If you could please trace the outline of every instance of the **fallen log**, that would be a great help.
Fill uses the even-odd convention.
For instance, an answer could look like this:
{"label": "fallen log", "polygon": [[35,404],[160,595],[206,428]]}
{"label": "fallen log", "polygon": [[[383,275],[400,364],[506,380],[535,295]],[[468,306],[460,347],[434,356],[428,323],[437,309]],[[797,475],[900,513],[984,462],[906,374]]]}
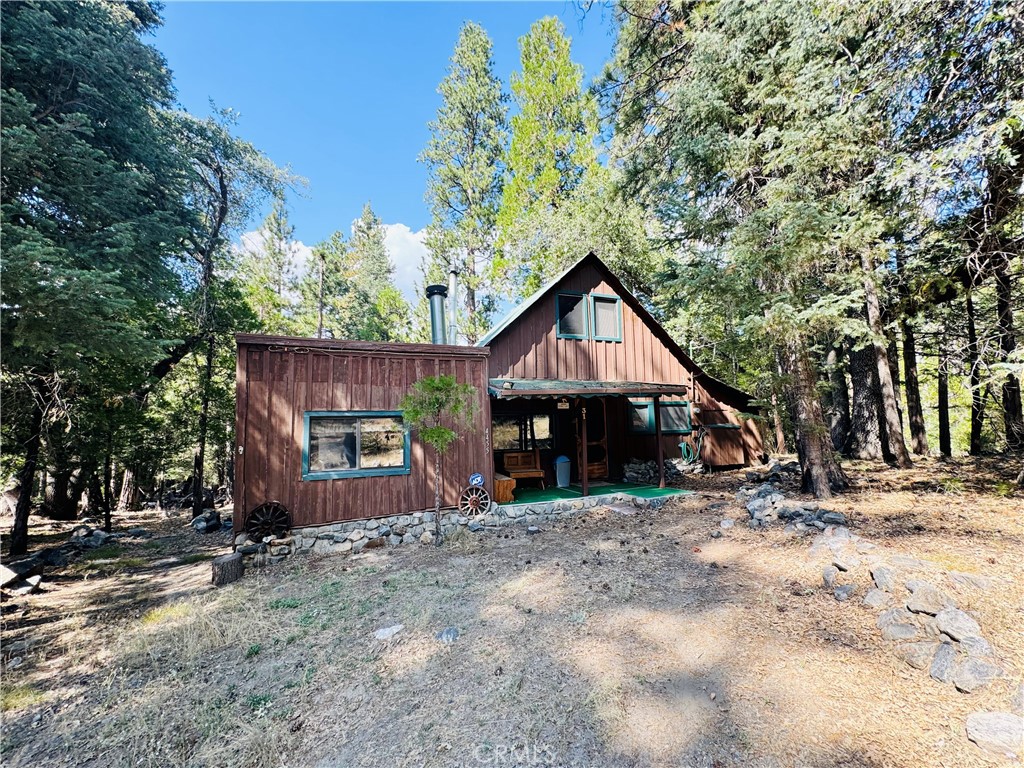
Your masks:
{"label": "fallen log", "polygon": [[234,552],[215,558],[212,562],[212,583],[216,586],[224,586],[240,579],[244,573],[244,565],[241,552]]}

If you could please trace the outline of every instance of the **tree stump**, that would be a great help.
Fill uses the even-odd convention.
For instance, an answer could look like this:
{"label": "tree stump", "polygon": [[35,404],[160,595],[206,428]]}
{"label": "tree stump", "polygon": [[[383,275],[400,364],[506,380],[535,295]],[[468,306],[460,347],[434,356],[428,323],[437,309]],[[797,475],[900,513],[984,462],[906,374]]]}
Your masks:
{"label": "tree stump", "polygon": [[212,562],[212,583],[216,586],[222,586],[238,580],[243,576],[244,568],[242,554],[238,552],[227,554],[215,558]]}

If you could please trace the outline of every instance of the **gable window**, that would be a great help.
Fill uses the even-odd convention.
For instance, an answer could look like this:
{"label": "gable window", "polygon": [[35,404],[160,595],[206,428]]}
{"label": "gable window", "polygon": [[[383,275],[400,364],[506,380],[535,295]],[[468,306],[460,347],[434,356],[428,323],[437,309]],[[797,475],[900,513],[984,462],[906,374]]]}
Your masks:
{"label": "gable window", "polygon": [[588,338],[588,328],[587,303],[585,295],[576,293],[558,293],[556,297],[556,329],[558,338],[584,339]]}
{"label": "gable window", "polygon": [[[662,434],[690,434],[692,430],[690,406],[689,402],[683,401],[665,401],[660,404]],[[639,434],[655,434],[654,407],[653,401],[630,400],[630,431]]]}
{"label": "gable window", "polygon": [[592,308],[593,336],[594,340],[622,342],[621,300],[616,296],[596,294],[591,294]]}
{"label": "gable window", "polygon": [[410,453],[409,432],[404,426],[400,412],[390,411],[352,411],[348,412],[314,411],[305,413],[302,476],[304,480],[327,479],[349,477],[405,474],[410,472]]}

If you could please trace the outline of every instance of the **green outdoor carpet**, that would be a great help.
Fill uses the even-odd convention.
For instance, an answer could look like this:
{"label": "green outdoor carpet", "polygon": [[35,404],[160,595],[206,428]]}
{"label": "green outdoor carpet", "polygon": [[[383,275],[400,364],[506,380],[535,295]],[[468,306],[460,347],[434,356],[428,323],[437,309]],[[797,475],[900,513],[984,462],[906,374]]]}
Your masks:
{"label": "green outdoor carpet", "polygon": [[[599,482],[590,485],[590,495],[594,496],[618,493],[627,493],[642,498],[656,498],[668,496],[693,493],[693,491],[671,488],[661,488],[628,483],[614,483]],[[582,489],[577,483],[566,488],[550,487],[544,490],[536,487],[528,487],[516,488],[514,495],[516,503],[537,503],[578,498],[582,498]]]}

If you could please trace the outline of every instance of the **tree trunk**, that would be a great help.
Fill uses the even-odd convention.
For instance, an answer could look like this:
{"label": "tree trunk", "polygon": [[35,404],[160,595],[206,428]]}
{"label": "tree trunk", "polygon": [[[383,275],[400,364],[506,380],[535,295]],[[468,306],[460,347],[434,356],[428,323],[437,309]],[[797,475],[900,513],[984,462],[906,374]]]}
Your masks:
{"label": "tree trunk", "polygon": [[891,374],[886,348],[883,342],[885,337],[881,316],[881,310],[874,280],[874,268],[869,254],[864,250],[861,256],[868,324],[872,337],[871,346],[874,354],[881,394],[881,408],[885,426],[886,444],[895,466],[905,468],[913,465],[908,453],[902,432],[894,383]]}
{"label": "tree trunk", "polygon": [[834,492],[845,489],[848,485],[848,480],[836,460],[816,387],[816,379],[802,341],[794,341],[787,344],[785,365],[791,382],[789,395],[795,419],[797,450],[802,469],[802,491],[812,493],[817,498],[830,498]]}
{"label": "tree trunk", "polygon": [[43,412],[41,404],[33,396],[33,403],[29,437],[25,444],[25,460],[19,475],[19,492],[11,535],[10,556],[24,555],[27,551],[29,514],[31,510],[33,491],[41,439]]}
{"label": "tree trunk", "polygon": [[776,453],[785,454],[787,451],[786,439],[781,407],[777,394],[773,391],[771,394],[772,416],[773,415],[776,449]]}
{"label": "tree trunk", "polygon": [[70,467],[56,467],[53,476],[53,486],[52,493],[47,493],[46,505],[46,515],[52,519],[66,521],[74,520],[77,516],[77,502],[71,489],[72,471]]}
{"label": "tree trunk", "polygon": [[[1012,361],[1016,346],[1014,327],[1012,296],[1012,287],[1008,260],[1005,256],[997,257],[994,269],[996,288],[997,320],[1000,345],[999,359],[1005,366]],[[1001,390],[1004,427],[1007,447],[1014,450],[1024,447],[1024,416],[1022,416],[1022,405],[1020,380],[1012,368],[1006,371]]]}
{"label": "tree trunk", "polygon": [[888,368],[892,379],[895,399],[896,409],[899,420],[901,434],[903,434],[904,420],[902,405],[902,387],[899,364],[900,358],[896,340],[894,336],[889,336],[886,351]]}
{"label": "tree trunk", "polygon": [[951,436],[949,416],[949,403],[948,372],[949,364],[948,357],[945,347],[944,339],[941,339],[939,347],[939,356],[937,374],[938,404],[937,402],[939,433],[939,445],[940,455],[947,458],[951,456]]}
{"label": "tree trunk", "polygon": [[435,503],[435,544],[440,547],[443,533],[441,523],[441,490],[440,486],[441,470],[441,452],[435,448],[435,476],[434,481]]}
{"label": "tree trunk", "polygon": [[103,470],[103,500],[104,522],[104,531],[110,534],[112,527],[113,491],[112,485],[113,473],[113,466],[112,453],[113,443],[112,436],[109,436]]}
{"label": "tree trunk", "polygon": [[234,552],[228,554],[219,556],[212,561],[212,583],[216,586],[223,586],[238,580],[244,575],[244,565],[241,553]]}
{"label": "tree trunk", "polygon": [[857,349],[850,343],[848,356],[850,378],[852,385],[852,409],[851,422],[847,440],[842,451],[847,457],[865,460],[877,460],[885,458],[882,436],[885,432],[880,411],[880,395],[876,369],[873,363],[873,351],[868,347]]}
{"label": "tree trunk", "polygon": [[120,491],[118,498],[117,507],[118,511],[127,511],[134,507],[137,486],[135,480],[135,473],[132,468],[127,467],[124,469]]}
{"label": "tree trunk", "polygon": [[908,422],[911,435],[911,447],[913,452],[918,455],[927,455],[929,451],[923,409],[920,392],[919,374],[917,362],[916,337],[913,325],[909,318],[905,317],[901,320],[901,328],[903,343],[903,358]]}
{"label": "tree trunk", "polygon": [[[786,435],[782,409],[777,392],[774,387],[771,394],[771,401],[773,409],[773,416],[776,444],[776,452],[780,454],[787,453]],[[776,373],[780,381],[784,380],[785,376],[783,368],[781,355],[777,352],[775,356],[775,361]],[[790,407],[790,415],[792,421],[792,411]],[[787,409],[791,405],[787,402]]]}
{"label": "tree trunk", "polygon": [[830,384],[828,401],[830,405],[828,409],[830,433],[834,449],[841,450],[846,444],[850,431],[850,402],[845,370],[841,354],[841,347],[832,346],[829,350],[826,360],[826,368],[828,372]]}
{"label": "tree trunk", "polygon": [[215,342],[215,335],[211,332],[208,338],[202,384],[201,405],[198,428],[198,444],[194,459],[192,513],[193,518],[200,516],[204,509],[204,473],[209,414],[210,395]]}
{"label": "tree trunk", "polygon": [[976,320],[972,293],[968,291],[965,299],[968,328],[968,361],[971,396],[970,438],[969,454],[973,456],[979,456],[982,452],[982,431],[984,415],[984,399],[981,382],[980,355],[976,326]]}

